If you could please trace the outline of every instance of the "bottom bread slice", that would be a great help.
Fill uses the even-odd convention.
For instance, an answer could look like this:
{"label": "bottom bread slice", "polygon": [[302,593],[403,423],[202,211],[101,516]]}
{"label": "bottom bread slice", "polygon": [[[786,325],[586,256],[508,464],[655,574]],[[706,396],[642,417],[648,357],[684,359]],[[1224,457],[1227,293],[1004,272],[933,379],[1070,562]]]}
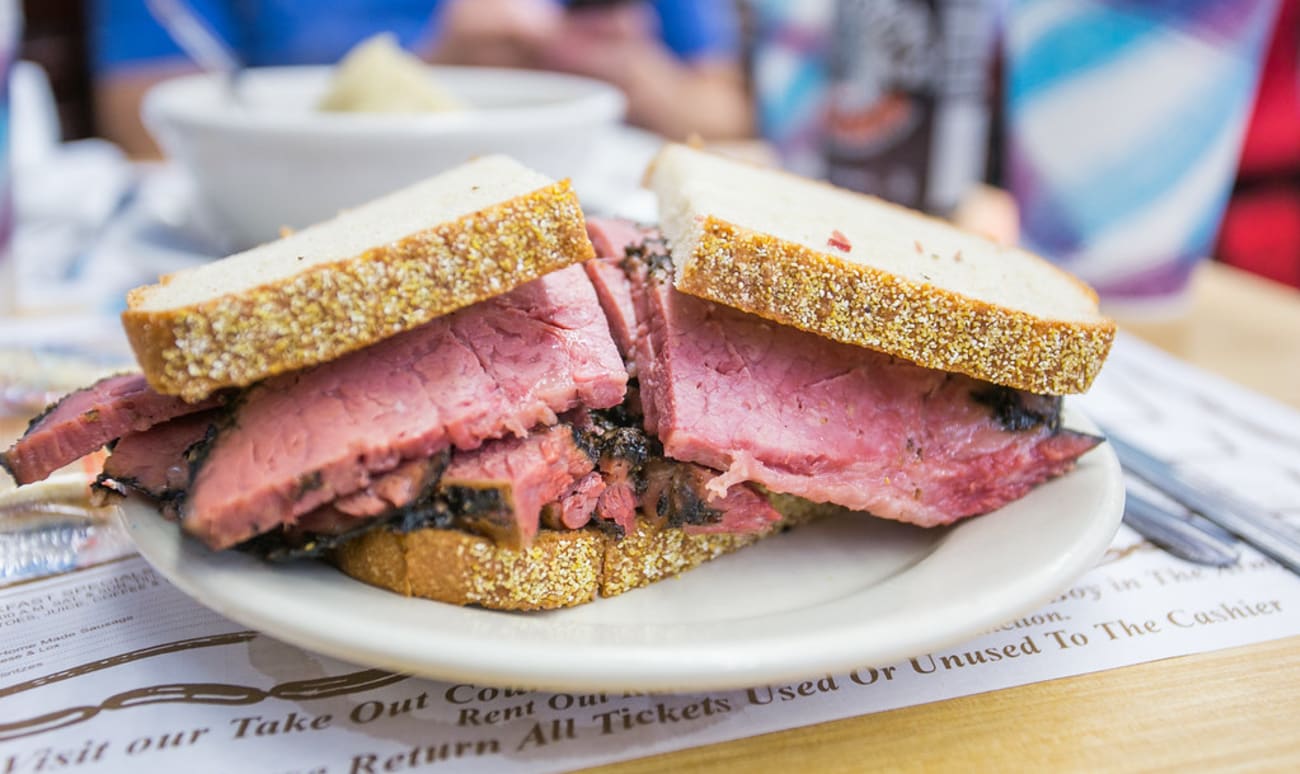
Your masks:
{"label": "bottom bread slice", "polygon": [[786,518],[768,531],[748,534],[690,534],[679,528],[659,527],[647,519],[639,519],[637,529],[620,540],[594,529],[542,531],[529,548],[517,549],[497,545],[489,539],[456,530],[430,528],[401,534],[387,529],[374,530],[338,548],[334,561],[345,574],[363,582],[400,593],[461,605],[475,605],[498,610],[543,610],[570,607],[601,597],[614,596],[685,571],[819,515],[826,508],[792,498],[772,498]]}

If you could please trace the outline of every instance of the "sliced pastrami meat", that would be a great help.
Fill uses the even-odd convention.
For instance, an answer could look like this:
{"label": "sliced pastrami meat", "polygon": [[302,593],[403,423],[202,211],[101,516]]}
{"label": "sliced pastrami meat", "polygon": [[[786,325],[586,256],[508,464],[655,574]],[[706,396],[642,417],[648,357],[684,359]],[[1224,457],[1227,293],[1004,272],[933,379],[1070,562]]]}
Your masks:
{"label": "sliced pastrami meat", "polygon": [[409,506],[436,482],[447,464],[447,454],[440,454],[429,458],[410,460],[402,463],[396,468],[375,478],[363,489],[340,498],[331,505],[343,514],[355,517],[377,516],[397,508]]}
{"label": "sliced pastrami meat", "polygon": [[640,401],[630,387],[625,402],[618,407],[605,412],[575,411],[566,417],[579,433],[590,455],[595,458],[605,487],[597,498],[595,514],[598,518],[597,525],[619,536],[632,533],[635,529],[638,513],[638,493],[642,479],[642,466],[658,454],[658,444],[641,430]]}
{"label": "sliced pastrami meat", "polygon": [[630,283],[622,266],[628,247],[639,248],[646,239],[646,232],[630,221],[604,218],[589,218],[587,222],[588,233],[596,250],[596,259],[586,262],[584,267],[595,289],[602,308],[608,320],[611,333],[633,376],[636,368],[634,356],[637,328],[635,306]]}
{"label": "sliced pastrami meat", "polygon": [[637,330],[637,324],[629,280],[620,266],[598,258],[583,264],[584,268],[595,289],[611,333],[620,353],[628,364],[629,373],[635,377],[636,364],[634,358]]}
{"label": "sliced pastrami meat", "polygon": [[646,234],[651,231],[629,220],[618,218],[589,217],[586,222],[587,232],[598,258],[620,260],[625,256],[627,248],[640,246],[646,239]]}
{"label": "sliced pastrami meat", "polygon": [[542,507],[570,492],[573,486],[593,471],[594,463],[579,446],[570,425],[556,425],[524,438],[507,438],[485,444],[478,450],[454,453],[438,487],[438,495],[451,503],[458,525],[492,538],[498,544],[516,547],[528,546],[538,532]]}
{"label": "sliced pastrami meat", "polygon": [[635,486],[631,481],[604,474],[606,487],[599,497],[595,513],[597,517],[617,526],[619,535],[631,534],[635,529],[638,516],[638,499]]}
{"label": "sliced pastrami meat", "polygon": [[105,462],[97,486],[119,491],[123,488],[137,491],[155,499],[163,500],[178,497],[189,484],[190,460],[187,452],[214,431],[221,412],[210,410],[173,419],[140,432],[131,433],[123,437],[114,445],[112,453]]}
{"label": "sliced pastrami meat", "polygon": [[430,458],[405,462],[393,470],[379,476],[365,489],[321,506],[274,530],[257,535],[240,545],[240,549],[273,561],[326,556],[332,549],[375,528],[395,522],[426,507],[442,471],[446,468],[450,455],[445,451]]}
{"label": "sliced pastrami meat", "polygon": [[312,369],[276,377],[250,388],[207,450],[183,506],[184,527],[215,549],[229,547],[369,485],[376,475],[393,469],[403,460],[426,458],[450,446],[472,450],[488,440],[556,422],[556,415],[580,405],[599,408],[617,405],[625,394],[627,375],[589,281],[580,267],[574,266]]}
{"label": "sliced pastrami meat", "polygon": [[[687,534],[750,534],[767,532],[783,519],[782,515],[770,502],[767,497],[759,492],[749,483],[731,486],[722,498],[715,498],[708,501],[710,507],[720,512],[719,520],[696,525],[689,524],[682,527]],[[716,471],[697,466],[697,491],[707,494],[707,483],[716,475]]]}
{"label": "sliced pastrami meat", "polygon": [[599,499],[606,489],[604,479],[598,471],[592,471],[576,481],[555,502],[543,507],[543,525],[553,529],[579,529],[589,523],[595,512]]}
{"label": "sliced pastrami meat", "polygon": [[747,534],[766,531],[783,518],[766,498],[747,484],[732,485],[722,497],[715,497],[709,490],[709,485],[719,472],[695,464],[660,458],[647,464],[644,473],[646,484],[640,501],[643,512],[657,514],[669,526],[682,528],[689,533]]}
{"label": "sliced pastrami meat", "polygon": [[215,396],[197,404],[186,403],[178,397],[160,394],[151,388],[141,374],[124,374],[105,378],[88,387],[71,393],[50,407],[30,424],[25,434],[0,456],[0,467],[7,469],[19,485],[42,480],[58,469],[96,451],[106,444],[131,432],[139,432],[171,419],[211,408],[220,404],[222,397]]}
{"label": "sliced pastrami meat", "polygon": [[632,269],[633,286],[644,335],[638,341],[640,395],[648,430],[658,435],[667,456],[725,471],[709,484],[714,496],[724,496],[734,484],[751,480],[773,490],[930,527],[993,510],[1022,496],[1037,485],[1070,469],[1100,439],[1059,427],[1060,400],[1023,393],[954,374],[924,368],[877,352],[839,343],[675,291],[658,255]]}

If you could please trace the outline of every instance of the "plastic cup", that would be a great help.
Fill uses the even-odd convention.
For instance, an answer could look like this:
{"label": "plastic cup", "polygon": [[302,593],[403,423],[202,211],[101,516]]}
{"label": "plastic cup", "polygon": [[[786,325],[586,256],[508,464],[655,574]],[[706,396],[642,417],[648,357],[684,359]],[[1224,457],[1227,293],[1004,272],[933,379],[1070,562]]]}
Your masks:
{"label": "plastic cup", "polygon": [[1181,309],[1193,268],[1210,253],[1231,188],[1263,56],[1278,8],[1278,0],[1192,0],[1154,3],[1143,0],[1012,0],[1005,35],[1007,143],[1006,178],[1020,208],[1023,244],[1093,284],[1111,311],[1143,310],[1157,316]]}

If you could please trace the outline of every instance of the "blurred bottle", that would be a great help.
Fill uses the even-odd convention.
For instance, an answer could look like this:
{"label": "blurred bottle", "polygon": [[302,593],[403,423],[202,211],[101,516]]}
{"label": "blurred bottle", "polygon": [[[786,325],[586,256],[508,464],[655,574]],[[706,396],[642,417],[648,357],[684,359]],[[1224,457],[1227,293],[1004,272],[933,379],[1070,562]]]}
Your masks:
{"label": "blurred bottle", "polygon": [[837,0],[832,30],[824,147],[827,176],[830,182],[939,214],[948,214],[971,185],[984,177],[989,132],[995,16],[992,0]]}

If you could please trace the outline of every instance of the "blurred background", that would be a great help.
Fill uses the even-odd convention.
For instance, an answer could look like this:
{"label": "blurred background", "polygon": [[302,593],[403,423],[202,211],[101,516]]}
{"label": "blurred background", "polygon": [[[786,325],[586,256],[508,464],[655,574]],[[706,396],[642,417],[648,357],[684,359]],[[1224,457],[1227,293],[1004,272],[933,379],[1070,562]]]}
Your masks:
{"label": "blurred background", "polygon": [[[1122,0],[654,0],[348,0],[326,4],[294,0],[25,0],[17,58],[38,66],[48,84],[50,123],[62,143],[102,137],[132,160],[157,159],[159,132],[141,123],[141,101],[156,83],[206,69],[337,64],[360,42],[386,32],[408,54],[433,64],[487,66],[568,73],[611,83],[626,99],[626,122],[654,135],[674,139],[694,137],[808,174],[967,222],[979,222],[992,236],[1022,242],[1084,276],[1110,298],[1175,295],[1198,260],[1207,256],[1300,288],[1300,0],[1145,2]],[[39,78],[29,73],[12,98],[19,111],[41,104]],[[192,157],[192,142],[181,136],[166,146],[166,155]],[[188,8],[199,20],[198,31],[183,15]],[[208,34],[229,50],[206,44]]]}

